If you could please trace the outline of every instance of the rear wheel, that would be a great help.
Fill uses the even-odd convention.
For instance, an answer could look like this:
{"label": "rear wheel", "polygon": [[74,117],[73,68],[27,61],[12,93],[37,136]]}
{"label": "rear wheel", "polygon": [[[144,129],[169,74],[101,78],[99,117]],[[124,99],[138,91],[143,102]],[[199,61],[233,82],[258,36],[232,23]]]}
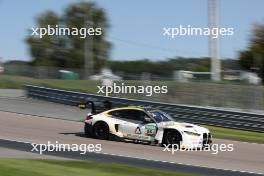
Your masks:
{"label": "rear wheel", "polygon": [[84,129],[84,133],[86,137],[91,137],[92,135],[92,125],[85,123]]}
{"label": "rear wheel", "polygon": [[99,122],[95,124],[93,128],[94,137],[98,139],[100,139],[105,140],[109,138],[109,128],[107,124],[103,122]]}

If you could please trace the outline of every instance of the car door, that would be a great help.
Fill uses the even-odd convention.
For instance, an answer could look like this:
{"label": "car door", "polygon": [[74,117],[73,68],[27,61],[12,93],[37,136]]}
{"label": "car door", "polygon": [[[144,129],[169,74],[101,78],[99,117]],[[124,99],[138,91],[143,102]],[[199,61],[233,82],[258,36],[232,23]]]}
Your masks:
{"label": "car door", "polygon": [[146,123],[145,121],[145,117],[148,115],[143,111],[134,109],[127,109],[123,110],[119,110],[119,111],[114,113],[116,117],[122,120],[122,122],[119,126],[119,130],[123,133],[124,137],[132,139],[145,140],[152,140],[154,135],[156,132],[155,123],[151,122]]}
{"label": "car door", "polygon": [[134,120],[134,116],[131,114],[133,114],[133,110],[127,109],[122,109],[120,110],[115,110],[110,112],[109,114],[113,116],[117,121],[118,125],[118,131],[122,132],[123,133],[125,137],[130,136],[127,134],[131,134],[134,133],[136,128],[140,122]]}
{"label": "car door", "polygon": [[153,119],[152,118],[151,119],[149,115],[144,112],[144,116],[143,120],[144,119],[142,123],[140,124],[141,132],[144,137],[141,137],[148,141],[152,141],[154,140],[157,133],[157,125]]}
{"label": "car door", "polygon": [[125,110],[120,110],[119,113],[120,114],[119,116],[123,121],[124,122],[120,124],[120,131],[126,136],[130,138],[131,136],[132,138],[131,134],[137,134],[137,135],[141,134],[140,127],[138,130],[137,128],[142,122],[142,120],[140,116],[140,112],[138,110],[130,109],[123,109]]}

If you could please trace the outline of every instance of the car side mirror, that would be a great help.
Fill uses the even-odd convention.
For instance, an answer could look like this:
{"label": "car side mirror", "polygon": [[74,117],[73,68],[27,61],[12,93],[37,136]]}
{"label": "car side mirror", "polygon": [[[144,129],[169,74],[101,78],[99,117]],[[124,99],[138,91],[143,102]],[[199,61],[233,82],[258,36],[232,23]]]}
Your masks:
{"label": "car side mirror", "polygon": [[145,123],[152,123],[152,119],[148,117],[145,117],[144,119]]}

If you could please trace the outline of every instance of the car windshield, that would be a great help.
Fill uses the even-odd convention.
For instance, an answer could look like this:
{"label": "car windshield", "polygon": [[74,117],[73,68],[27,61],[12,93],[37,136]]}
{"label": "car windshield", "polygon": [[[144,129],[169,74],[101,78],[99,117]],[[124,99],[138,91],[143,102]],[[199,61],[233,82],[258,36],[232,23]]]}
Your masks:
{"label": "car windshield", "polygon": [[174,119],[169,115],[164,112],[159,110],[154,110],[156,111],[151,111],[149,112],[156,121],[157,123],[161,122],[174,121]]}

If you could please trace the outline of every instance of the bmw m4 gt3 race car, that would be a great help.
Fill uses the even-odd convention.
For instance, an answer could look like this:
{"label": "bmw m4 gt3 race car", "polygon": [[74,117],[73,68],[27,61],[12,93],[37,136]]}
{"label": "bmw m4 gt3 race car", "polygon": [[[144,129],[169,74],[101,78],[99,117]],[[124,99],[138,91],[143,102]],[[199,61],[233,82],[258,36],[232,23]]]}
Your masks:
{"label": "bmw m4 gt3 race car", "polygon": [[202,148],[206,145],[210,145],[212,142],[211,135],[209,130],[203,127],[196,125],[188,123],[183,123],[177,122],[171,117],[163,111],[139,107],[124,107],[122,108],[116,108],[105,111],[98,114],[88,114],[84,122],[85,123],[84,130],[86,136],[90,136],[99,139],[107,140],[111,137],[115,137],[119,139],[148,142],[152,144],[161,145],[165,144],[166,145],[178,145],[178,147],[198,148]]}

